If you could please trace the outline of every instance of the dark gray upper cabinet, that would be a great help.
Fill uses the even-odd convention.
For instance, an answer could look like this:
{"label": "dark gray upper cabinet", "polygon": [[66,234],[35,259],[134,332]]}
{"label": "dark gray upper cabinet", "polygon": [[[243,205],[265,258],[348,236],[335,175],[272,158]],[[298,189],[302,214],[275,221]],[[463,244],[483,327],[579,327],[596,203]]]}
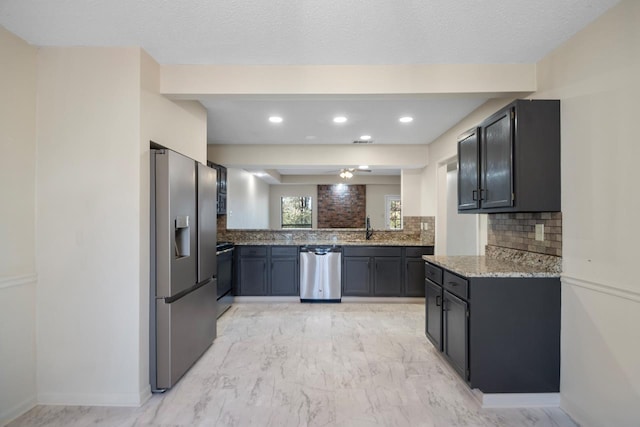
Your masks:
{"label": "dark gray upper cabinet", "polygon": [[479,128],[474,128],[459,137],[458,144],[458,205],[458,210],[478,209],[479,207],[479,151]]}
{"label": "dark gray upper cabinet", "polygon": [[522,212],[561,211],[560,191],[560,102],[556,100],[516,100],[486,119],[480,126],[469,131],[460,136],[458,142],[458,209],[460,213]]}

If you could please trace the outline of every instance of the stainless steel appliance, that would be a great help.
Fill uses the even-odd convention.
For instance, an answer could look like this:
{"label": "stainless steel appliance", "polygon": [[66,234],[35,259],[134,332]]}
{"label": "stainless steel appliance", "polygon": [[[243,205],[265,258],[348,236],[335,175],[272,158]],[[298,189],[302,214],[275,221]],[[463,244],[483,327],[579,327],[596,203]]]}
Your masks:
{"label": "stainless steel appliance", "polygon": [[234,245],[230,242],[218,242],[216,255],[217,259],[217,310],[218,308],[217,315],[218,318],[227,310],[231,307],[233,300],[232,286],[233,272],[233,259]]}
{"label": "stainless steel appliance", "polygon": [[331,246],[303,246],[300,250],[300,298],[301,302],[341,302],[341,247]]}
{"label": "stainless steel appliance", "polygon": [[217,230],[216,207],[216,174],[214,170],[178,153],[165,149],[153,149],[151,153],[151,287],[150,314],[150,383],[153,391],[162,391],[173,386],[212,343],[216,335],[216,242]]}

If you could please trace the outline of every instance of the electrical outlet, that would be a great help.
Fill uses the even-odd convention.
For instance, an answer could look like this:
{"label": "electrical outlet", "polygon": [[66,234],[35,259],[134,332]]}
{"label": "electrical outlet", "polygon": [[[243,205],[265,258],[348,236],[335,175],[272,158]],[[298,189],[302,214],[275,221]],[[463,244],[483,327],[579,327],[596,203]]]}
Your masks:
{"label": "electrical outlet", "polygon": [[536,224],[535,227],[535,240],[538,241],[544,241],[544,224]]}

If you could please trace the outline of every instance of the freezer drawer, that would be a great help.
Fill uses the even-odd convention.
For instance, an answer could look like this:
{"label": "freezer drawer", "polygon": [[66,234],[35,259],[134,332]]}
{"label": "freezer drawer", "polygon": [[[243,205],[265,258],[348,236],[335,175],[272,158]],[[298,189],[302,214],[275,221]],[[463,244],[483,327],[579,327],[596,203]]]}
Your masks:
{"label": "freezer drawer", "polygon": [[217,302],[216,293],[217,283],[214,279],[172,303],[166,303],[164,299],[156,299],[156,373],[155,378],[151,378],[151,384],[154,391],[172,387],[199,358],[212,343],[216,335],[216,324]]}

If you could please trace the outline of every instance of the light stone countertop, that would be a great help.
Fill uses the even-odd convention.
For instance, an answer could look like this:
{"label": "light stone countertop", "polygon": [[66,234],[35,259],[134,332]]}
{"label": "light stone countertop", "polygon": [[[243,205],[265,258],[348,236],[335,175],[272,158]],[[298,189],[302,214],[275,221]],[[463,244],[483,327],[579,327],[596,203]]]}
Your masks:
{"label": "light stone countertop", "polygon": [[527,277],[531,278],[556,277],[560,277],[560,272],[545,265],[538,266],[519,263],[513,261],[496,258],[489,258],[485,256],[446,256],[424,255],[422,258],[426,261],[463,276],[468,277]]}
{"label": "light stone countertop", "polygon": [[425,245],[418,241],[401,241],[397,240],[391,241],[377,241],[373,240],[355,241],[329,240],[290,240],[283,239],[279,240],[258,240],[238,241],[232,242],[238,246],[300,246],[311,245],[309,246],[322,245],[349,246],[434,246],[432,245]]}

